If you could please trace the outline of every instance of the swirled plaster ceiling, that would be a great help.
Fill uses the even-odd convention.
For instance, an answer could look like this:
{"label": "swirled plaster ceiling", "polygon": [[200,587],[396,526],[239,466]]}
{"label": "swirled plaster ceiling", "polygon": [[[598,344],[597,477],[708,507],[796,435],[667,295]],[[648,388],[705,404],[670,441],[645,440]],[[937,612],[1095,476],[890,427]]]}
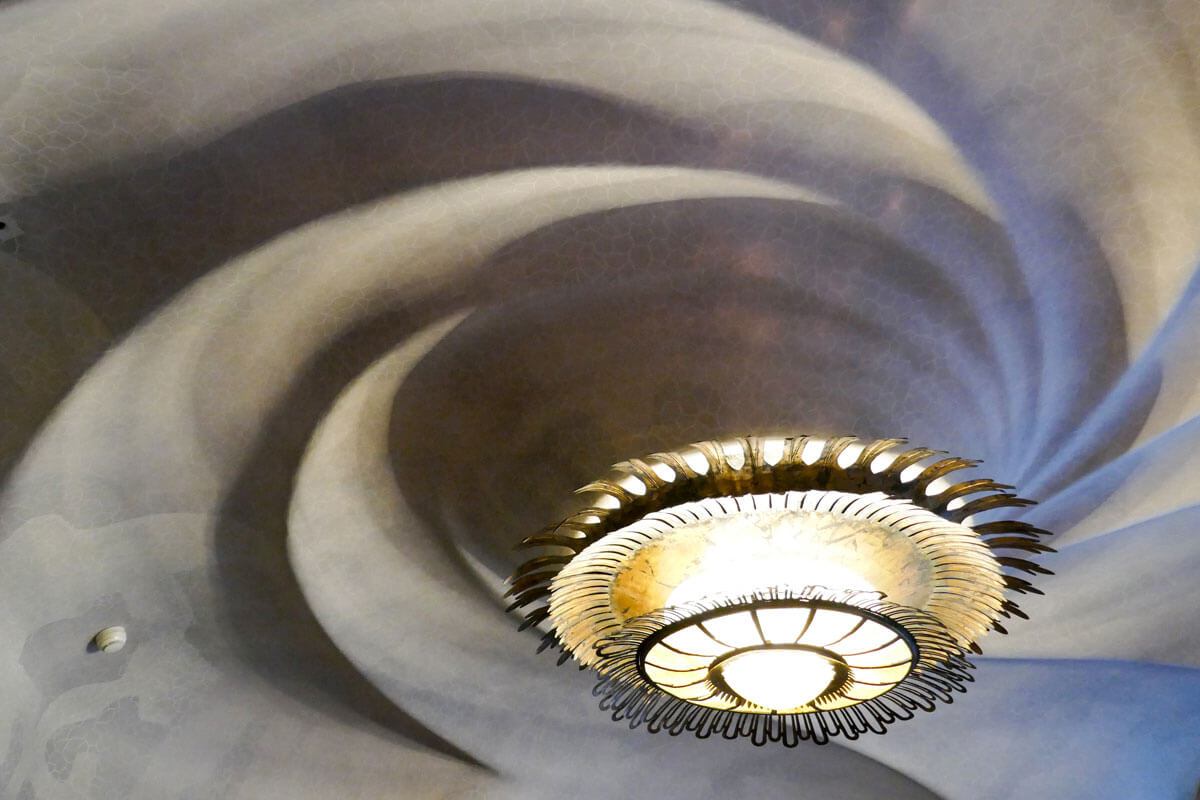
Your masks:
{"label": "swirled plaster ceiling", "polygon": [[[1192,798],[1200,776],[1200,291],[1200,6],[1185,0],[1017,0],[1009,3],[641,0],[370,2],[25,0],[0,6],[0,469],[0,795],[15,798],[641,797]],[[986,641],[976,684],[960,701],[878,737],[789,751],[630,733],[594,708],[588,675],[554,667],[502,611],[498,583],[516,561],[510,544],[554,517],[560,498],[614,460],[701,439],[764,431],[896,436],[986,461],[986,472],[1043,501],[1024,518],[1059,532],[1045,596],[1025,604],[1033,619]],[[112,623],[127,626],[130,643],[118,654],[87,652],[89,637]]]}

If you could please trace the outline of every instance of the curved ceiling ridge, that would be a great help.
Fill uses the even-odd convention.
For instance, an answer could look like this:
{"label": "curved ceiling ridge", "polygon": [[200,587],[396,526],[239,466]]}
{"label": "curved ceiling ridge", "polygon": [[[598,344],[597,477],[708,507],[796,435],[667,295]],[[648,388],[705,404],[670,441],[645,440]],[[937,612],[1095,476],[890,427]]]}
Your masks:
{"label": "curved ceiling ridge", "polygon": [[[593,12],[621,28],[634,54],[649,43],[625,13],[631,7],[656,7],[675,44],[677,57],[660,59],[653,69],[639,59],[611,59],[615,38],[610,26],[592,40],[599,52],[588,56],[587,19],[576,20],[533,4],[504,6],[498,32],[486,23],[497,7],[488,3],[463,2],[472,22],[446,29],[439,21],[449,10],[406,6],[357,26],[348,6],[313,11],[319,20],[296,16],[259,29],[259,39],[223,38],[224,53],[180,51],[166,74],[132,72],[129,77],[147,81],[145,86],[115,84],[115,90],[97,86],[97,95],[116,105],[110,113],[154,115],[135,126],[165,140],[173,137],[192,148],[263,113],[337,86],[349,75],[356,81],[462,73],[499,75],[541,81],[550,67],[556,83],[568,83],[684,118],[759,128],[755,120],[722,119],[730,96],[749,98],[762,92],[765,101],[779,102],[789,95],[817,102],[835,116],[816,126],[813,119],[801,124],[799,141],[828,155],[849,152],[871,160],[882,172],[897,170],[940,186],[984,211],[989,205],[948,141],[918,107],[864,67],[751,15],[711,6],[706,10],[720,20],[695,33],[696,7],[690,8],[686,26],[670,13],[677,0],[652,3],[595,4]],[[728,73],[708,87],[698,82],[696,67],[727,39],[731,55],[747,43],[738,36],[747,29],[768,52],[777,47],[796,64],[756,65],[776,76],[796,70],[792,81],[781,83]],[[855,106],[860,120],[880,120],[886,128],[928,141],[924,166],[888,155],[897,140],[892,136],[877,144],[878,135],[862,138],[858,125],[838,122],[836,109]],[[33,121],[48,113],[41,97],[29,96],[37,86],[32,74],[9,101],[14,120],[24,118],[24,129],[13,129],[13,150],[0,161],[16,168],[38,149],[20,147]],[[566,60],[526,42],[522,47],[496,47],[505,30],[517,41],[521,28],[540,18],[559,28],[556,37],[569,33],[580,47]],[[93,54],[98,64],[72,74],[45,76],[53,82],[73,80],[85,86],[106,80],[106,70],[122,72],[125,55],[100,52]],[[244,64],[242,71],[270,89],[245,84],[240,97],[217,83],[204,85],[205,69],[229,69],[232,64]],[[95,158],[67,140],[55,160],[26,170],[31,176],[59,172]],[[39,22],[22,31],[31,50],[64,45],[64,36],[50,37]],[[298,36],[311,46],[273,52],[303,63],[261,63],[262,54],[272,40],[294,44]],[[770,138],[775,127],[785,140],[799,133],[788,129],[799,120],[780,119],[759,131]],[[423,44],[429,33],[453,36],[457,47]],[[4,196],[28,195],[37,183],[7,187]],[[115,141],[117,147],[153,149],[153,141]],[[332,53],[353,53],[358,68],[340,64]],[[153,103],[131,106],[130,93],[153,97]],[[21,112],[20,102],[27,97],[38,104],[27,114]],[[225,24],[236,26],[241,21],[232,14]],[[704,41],[688,43],[688,36],[702,36]],[[297,75],[307,84],[298,92]],[[372,13],[383,11],[370,3]]]}

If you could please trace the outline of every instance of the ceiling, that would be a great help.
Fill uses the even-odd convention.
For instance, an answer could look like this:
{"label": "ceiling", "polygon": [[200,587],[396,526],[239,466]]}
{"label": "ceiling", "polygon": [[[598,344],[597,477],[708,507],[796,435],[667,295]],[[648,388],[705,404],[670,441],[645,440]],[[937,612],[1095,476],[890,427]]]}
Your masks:
{"label": "ceiling", "polygon": [[[606,798],[611,797],[1190,798],[1200,778],[1200,210],[1200,6],[1185,0],[1015,0],[1009,3],[647,0],[229,1],[23,0],[0,5],[0,679],[0,796],[16,798]],[[954,704],[870,738],[791,750],[630,732],[596,709],[588,674],[555,665],[503,609],[501,580],[519,559],[511,544],[553,519],[572,490],[615,461],[700,439],[784,432],[898,437],[986,462],[980,471],[1041,502],[1021,517],[1058,532],[1043,596],[1021,601],[1032,618],[985,640],[973,687]],[[120,653],[95,653],[89,639],[108,625],[125,625],[130,642]]]}

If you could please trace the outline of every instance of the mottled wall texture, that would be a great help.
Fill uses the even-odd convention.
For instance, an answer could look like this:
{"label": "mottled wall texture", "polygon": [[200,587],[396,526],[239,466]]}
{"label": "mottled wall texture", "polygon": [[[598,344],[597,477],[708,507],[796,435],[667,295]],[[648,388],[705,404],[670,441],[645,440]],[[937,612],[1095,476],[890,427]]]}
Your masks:
{"label": "mottled wall texture", "polygon": [[[0,797],[22,800],[256,800],[260,798],[867,798],[1189,800],[1200,781],[1200,8],[1193,0],[229,0],[20,0],[0,7]],[[1042,502],[1022,518],[1057,531],[1044,597],[1022,602],[1033,618],[985,640],[973,688],[952,705],[869,738],[792,750],[631,732],[596,709],[588,674],[555,665],[503,609],[501,581],[519,557],[510,546],[552,518],[569,492],[613,461],[705,438],[779,432],[897,437],[985,461],[985,473]],[[126,626],[129,643],[119,653],[97,653],[88,640],[108,625]]]}

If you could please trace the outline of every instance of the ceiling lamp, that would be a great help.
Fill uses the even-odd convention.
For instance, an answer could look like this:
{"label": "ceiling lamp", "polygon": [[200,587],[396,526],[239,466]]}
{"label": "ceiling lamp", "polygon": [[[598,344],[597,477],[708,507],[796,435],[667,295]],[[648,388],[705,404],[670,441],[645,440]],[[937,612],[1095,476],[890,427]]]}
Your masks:
{"label": "ceiling lamp", "polygon": [[546,628],[542,643],[600,674],[596,693],[613,718],[655,731],[794,743],[884,731],[889,724],[951,699],[971,679],[966,655],[989,630],[1004,631],[999,618],[1024,615],[1005,591],[1041,593],[1015,572],[1050,574],[1042,567],[1004,551],[1047,552],[1040,529],[1015,521],[974,522],[977,515],[996,508],[1031,504],[989,478],[952,483],[944,476],[977,463],[923,448],[898,450],[905,440],[795,437],[703,442],[615,465],[609,475],[578,490],[580,508],[521,545],[538,551],[510,578],[511,609],[527,607],[525,626]]}

